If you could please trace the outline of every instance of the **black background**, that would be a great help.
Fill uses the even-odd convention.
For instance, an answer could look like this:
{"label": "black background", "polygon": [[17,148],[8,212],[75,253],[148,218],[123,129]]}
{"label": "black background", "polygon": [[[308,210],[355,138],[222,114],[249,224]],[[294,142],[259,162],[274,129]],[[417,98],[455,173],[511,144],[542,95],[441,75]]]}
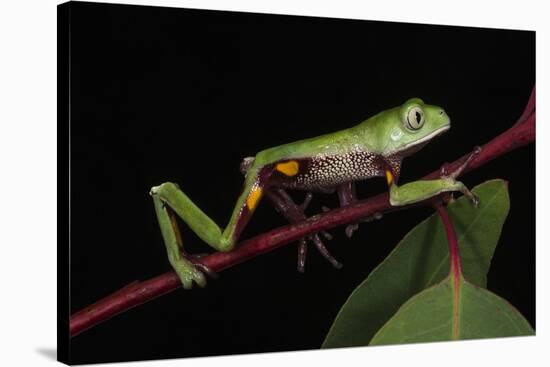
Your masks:
{"label": "black background", "polygon": [[[170,270],[148,190],[165,181],[177,181],[185,192],[220,225],[226,225],[243,181],[238,169],[241,159],[267,147],[342,129],[415,96],[444,107],[451,117],[453,129],[404,162],[401,183],[416,179],[506,130],[520,115],[535,83],[535,32],[530,32],[194,10],[136,6],[72,3],[70,11],[71,33],[71,313],[137,279],[144,280]],[[353,290],[412,227],[432,212],[425,207],[385,216],[382,220],[363,225],[350,241],[343,234],[343,227],[331,231],[336,237],[328,243],[331,252],[344,264],[343,270],[335,270],[311,248],[303,275],[296,271],[296,245],[290,245],[227,270],[206,288],[173,292],[116,317],[72,339],[71,363],[83,363],[310,349],[319,347],[341,305]],[[489,273],[489,289],[511,302],[535,327],[535,150],[532,144],[501,158],[464,177],[463,182],[472,187],[487,179],[502,178],[510,181],[511,209]],[[242,237],[246,238],[286,223],[265,201],[259,207]],[[359,194],[364,197],[387,189],[382,178],[359,184]],[[185,242],[195,252],[211,251],[186,227],[182,226]],[[317,195],[308,213],[318,213],[321,205],[336,206],[335,195]]]}

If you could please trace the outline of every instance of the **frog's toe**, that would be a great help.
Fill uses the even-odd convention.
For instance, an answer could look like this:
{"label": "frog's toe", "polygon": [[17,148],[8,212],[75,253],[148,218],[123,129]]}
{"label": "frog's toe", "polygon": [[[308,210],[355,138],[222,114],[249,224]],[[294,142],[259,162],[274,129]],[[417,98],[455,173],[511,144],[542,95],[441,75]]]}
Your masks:
{"label": "frog's toe", "polygon": [[310,239],[314,244],[317,249],[321,254],[326,259],[332,264],[332,266],[338,269],[342,268],[343,264],[337,261],[328,250],[324,244],[319,237],[317,233],[310,236]]}
{"label": "frog's toe", "polygon": [[329,240],[329,241],[333,239],[333,236],[328,232],[324,230],[323,230],[318,233],[321,233],[325,239]]}
{"label": "frog's toe", "polygon": [[359,224],[358,223],[354,223],[346,226],[345,231],[347,237],[350,238],[351,238],[356,230],[358,230],[359,226]]}
{"label": "frog's toe", "polygon": [[198,271],[194,274],[193,275],[193,280],[199,287],[203,288],[205,287],[207,283],[205,275],[200,271],[196,270]]}
{"label": "frog's toe", "polygon": [[442,164],[440,168],[440,177],[444,178],[449,176],[449,164],[450,163],[446,162]]}
{"label": "frog's toe", "polygon": [[479,206],[480,200],[478,196],[472,193],[470,198],[469,198],[473,206],[477,208]]}
{"label": "frog's toe", "polygon": [[305,238],[301,238],[299,241],[298,250],[298,259],[297,268],[298,272],[303,273],[304,273],[305,269],[305,263],[307,252],[307,244]]}

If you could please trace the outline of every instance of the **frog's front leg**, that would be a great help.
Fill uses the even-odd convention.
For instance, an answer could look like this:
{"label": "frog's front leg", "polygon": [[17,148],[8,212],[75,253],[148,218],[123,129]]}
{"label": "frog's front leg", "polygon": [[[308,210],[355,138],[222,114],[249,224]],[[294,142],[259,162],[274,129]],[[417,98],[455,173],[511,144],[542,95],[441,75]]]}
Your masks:
{"label": "frog's front leg", "polygon": [[177,184],[168,182],[152,188],[150,192],[154,202],[157,216],[168,255],[169,261],[181,280],[184,288],[190,289],[193,282],[203,287],[206,283],[204,275],[182,251],[182,241],[177,225],[175,213],[204,241],[212,247],[219,251],[229,251],[234,248],[235,244],[263,195],[264,183],[256,172],[250,172],[246,177],[243,191],[238,200],[228,225],[223,231],[219,226],[191,201],[187,195],[181,191]]}
{"label": "frog's front leg", "polygon": [[462,193],[471,201],[474,206],[478,206],[479,200],[462,182],[455,180],[471,161],[482,150],[478,146],[474,150],[462,164],[459,168],[449,174],[447,174],[443,168],[441,178],[432,180],[421,180],[405,184],[401,186],[397,186],[393,179],[392,171],[388,170],[386,172],[387,181],[390,188],[390,204],[393,206],[401,206],[411,204],[425,200],[445,192],[451,192],[458,191]]}

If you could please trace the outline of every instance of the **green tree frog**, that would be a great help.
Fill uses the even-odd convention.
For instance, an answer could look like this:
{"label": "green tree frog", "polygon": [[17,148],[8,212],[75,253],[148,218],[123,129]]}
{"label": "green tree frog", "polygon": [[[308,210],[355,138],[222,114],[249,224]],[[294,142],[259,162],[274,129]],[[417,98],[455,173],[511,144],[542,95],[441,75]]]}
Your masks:
{"label": "green tree frog", "polygon": [[[306,205],[296,206],[286,193],[286,189],[304,190],[308,192],[307,202],[311,197],[311,192],[337,192],[341,206],[356,201],[354,182],[374,177],[385,177],[389,187],[389,198],[391,206],[399,206],[419,202],[444,192],[460,191],[469,197],[476,205],[476,199],[463,183],[455,180],[456,175],[442,175],[440,179],[415,181],[401,186],[397,185],[403,158],[417,151],[434,138],[450,129],[450,119],[442,107],[426,104],[419,97],[407,100],[403,105],[380,112],[355,126],[333,133],[294,142],[263,150],[252,157],[245,158],[240,169],[245,175],[244,185],[227,226],[223,230],[198,207],[191,200],[175,183],[167,182],[152,188],[150,192],[154,202],[156,213],[171,264],[178,275],[185,289],[191,288],[194,283],[202,287],[206,285],[205,268],[193,262],[193,258],[183,252],[182,240],[176,221],[176,214],[205,242],[218,251],[228,251],[233,249],[240,235],[263,197],[268,195],[276,205],[277,209],[293,222],[305,218],[303,211]],[[316,234],[312,239],[322,253],[326,251]],[[357,227],[351,224],[346,230],[349,237]],[[323,253],[336,266],[340,265],[327,254]],[[302,255],[305,256],[305,249],[302,245]]]}

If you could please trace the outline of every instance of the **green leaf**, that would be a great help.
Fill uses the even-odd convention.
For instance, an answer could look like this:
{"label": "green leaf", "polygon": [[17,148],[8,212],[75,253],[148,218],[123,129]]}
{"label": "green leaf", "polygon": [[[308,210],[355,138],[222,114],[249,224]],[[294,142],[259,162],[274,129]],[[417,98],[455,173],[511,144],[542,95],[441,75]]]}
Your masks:
{"label": "green leaf", "polygon": [[534,331],[529,324],[517,310],[505,300],[485,289],[476,286],[466,281],[461,277],[457,280],[457,285],[453,284],[453,279],[450,275],[442,282],[423,291],[406,302],[390,320],[379,330],[371,340],[370,345],[393,344],[480,338],[533,335]]}
{"label": "green leaf", "polygon": [[[354,291],[339,312],[323,344],[322,348],[343,347],[367,345],[376,332],[395,314],[401,305],[418,292],[443,280],[449,273],[449,258],[446,235],[438,215],[434,213],[408,233],[388,256]],[[505,220],[509,210],[509,201],[506,183],[502,180],[490,180],[476,187],[472,190],[480,199],[480,205],[476,208],[463,196],[448,206],[447,210],[455,226],[460,247],[464,277],[478,286],[486,287],[486,275]]]}

